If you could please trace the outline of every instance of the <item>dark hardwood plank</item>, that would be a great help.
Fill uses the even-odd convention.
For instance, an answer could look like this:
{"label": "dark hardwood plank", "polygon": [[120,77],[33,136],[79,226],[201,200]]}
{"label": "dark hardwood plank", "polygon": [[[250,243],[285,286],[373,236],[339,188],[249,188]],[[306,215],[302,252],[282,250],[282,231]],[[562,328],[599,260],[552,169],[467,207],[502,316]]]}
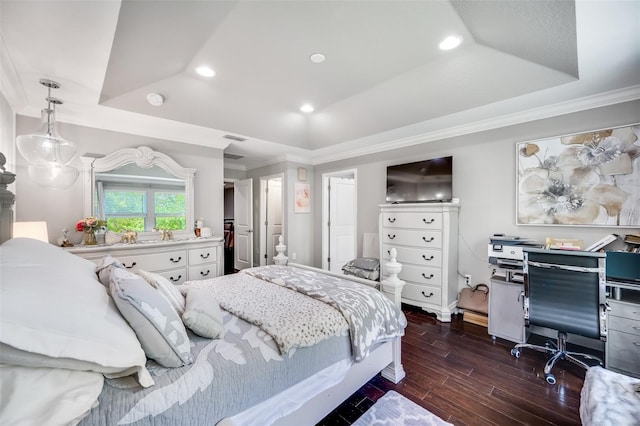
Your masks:
{"label": "dark hardwood plank", "polygon": [[557,385],[547,385],[543,372],[546,355],[535,351],[524,350],[520,359],[515,359],[510,353],[513,343],[500,339],[492,340],[486,328],[462,321],[462,316],[454,316],[451,323],[438,322],[434,316],[409,306],[403,306],[408,323],[402,347],[403,365],[408,376],[399,383],[394,384],[377,375],[324,419],[319,425],[338,425],[351,424],[383,395],[390,390],[394,390],[445,420],[459,426],[472,425],[543,425],[547,424],[564,425],[580,425],[579,412],[580,392],[584,378],[584,371],[568,362],[560,362],[553,370],[557,380]]}

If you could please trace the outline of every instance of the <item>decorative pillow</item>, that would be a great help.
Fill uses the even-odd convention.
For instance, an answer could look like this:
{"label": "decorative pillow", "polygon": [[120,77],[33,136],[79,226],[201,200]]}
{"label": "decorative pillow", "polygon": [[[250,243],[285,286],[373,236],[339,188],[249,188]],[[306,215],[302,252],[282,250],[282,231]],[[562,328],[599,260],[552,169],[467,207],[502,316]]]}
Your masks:
{"label": "decorative pillow", "polygon": [[146,271],[140,270],[136,273],[144,278],[146,282],[159,291],[169,302],[179,315],[183,315],[185,308],[185,298],[176,285],[172,283],[166,278],[158,274]]}
{"label": "decorative pillow", "polygon": [[99,281],[108,288],[109,286],[109,282],[110,272],[113,267],[118,268],[125,269],[124,265],[119,261],[109,255],[105,255],[100,261],[96,267],[95,271]]}
{"label": "decorative pillow", "polygon": [[160,293],[154,289],[141,277],[124,269],[112,268],[110,278],[110,289],[111,295],[121,313],[128,322],[135,332],[147,356],[165,367],[178,367],[192,363],[193,359],[190,350],[190,343],[184,326],[176,311]]}
{"label": "decorative pillow", "polygon": [[0,350],[0,358],[11,355],[13,364],[29,366],[91,370],[117,377],[137,373],[142,386],[151,386],[154,382],[145,367],[146,357],[134,332],[120,314],[105,289],[96,278],[94,263],[65,251],[61,248],[41,241],[25,238],[15,238],[0,245],[0,264],[2,291],[0,314],[0,342],[16,351]]}
{"label": "decorative pillow", "polygon": [[223,330],[223,323],[222,312],[214,295],[203,289],[199,288],[190,288],[187,293],[186,302],[186,308],[182,317],[184,325],[197,334],[203,337],[213,339],[221,337]]}

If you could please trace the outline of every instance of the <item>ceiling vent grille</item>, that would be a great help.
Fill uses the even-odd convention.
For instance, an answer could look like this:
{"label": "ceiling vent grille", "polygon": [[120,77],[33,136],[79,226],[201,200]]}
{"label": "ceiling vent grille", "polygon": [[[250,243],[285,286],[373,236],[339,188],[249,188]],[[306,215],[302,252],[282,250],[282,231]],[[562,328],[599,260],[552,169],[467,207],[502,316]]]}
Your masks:
{"label": "ceiling vent grille", "polygon": [[238,136],[232,135],[226,134],[228,135],[224,135],[223,137],[230,140],[241,142],[246,141],[246,138],[245,138]]}
{"label": "ceiling vent grille", "polygon": [[244,156],[240,155],[232,154],[228,153],[224,153],[224,158],[229,159],[237,160],[238,159],[244,158]]}

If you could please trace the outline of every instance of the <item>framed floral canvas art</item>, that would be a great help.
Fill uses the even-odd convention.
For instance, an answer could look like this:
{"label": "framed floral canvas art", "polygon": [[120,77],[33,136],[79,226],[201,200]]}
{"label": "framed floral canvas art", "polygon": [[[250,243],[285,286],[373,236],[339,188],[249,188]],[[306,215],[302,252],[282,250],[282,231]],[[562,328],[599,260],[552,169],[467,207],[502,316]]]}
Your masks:
{"label": "framed floral canvas art", "polygon": [[517,186],[517,225],[563,225],[625,227],[640,227],[640,123],[628,126],[606,129],[516,144]]}

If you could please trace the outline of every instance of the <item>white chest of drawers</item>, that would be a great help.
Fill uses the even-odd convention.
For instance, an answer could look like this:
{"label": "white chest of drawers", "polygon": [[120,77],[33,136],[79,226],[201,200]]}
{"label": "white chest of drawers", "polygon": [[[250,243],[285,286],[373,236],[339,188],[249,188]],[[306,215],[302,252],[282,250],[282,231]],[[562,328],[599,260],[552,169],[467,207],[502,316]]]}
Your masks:
{"label": "white chest of drawers", "polygon": [[[402,302],[420,307],[424,310],[435,314],[440,321],[449,322],[456,305],[458,292],[457,275],[457,248],[459,204],[445,203],[436,204],[386,204],[380,206],[380,228],[381,259],[389,260],[391,248],[397,249],[397,259],[403,266],[399,278],[406,282],[402,292]],[[383,262],[383,274],[386,275]]]}
{"label": "white chest of drawers", "polygon": [[189,280],[196,280],[215,277],[222,274],[222,255],[223,251],[222,238],[215,237],[184,240],[166,241],[147,243],[125,244],[117,244],[109,246],[80,246],[67,249],[67,251],[97,263],[104,256],[108,254],[122,262],[125,267],[133,271],[143,270],[157,273],[165,277],[177,285]]}

